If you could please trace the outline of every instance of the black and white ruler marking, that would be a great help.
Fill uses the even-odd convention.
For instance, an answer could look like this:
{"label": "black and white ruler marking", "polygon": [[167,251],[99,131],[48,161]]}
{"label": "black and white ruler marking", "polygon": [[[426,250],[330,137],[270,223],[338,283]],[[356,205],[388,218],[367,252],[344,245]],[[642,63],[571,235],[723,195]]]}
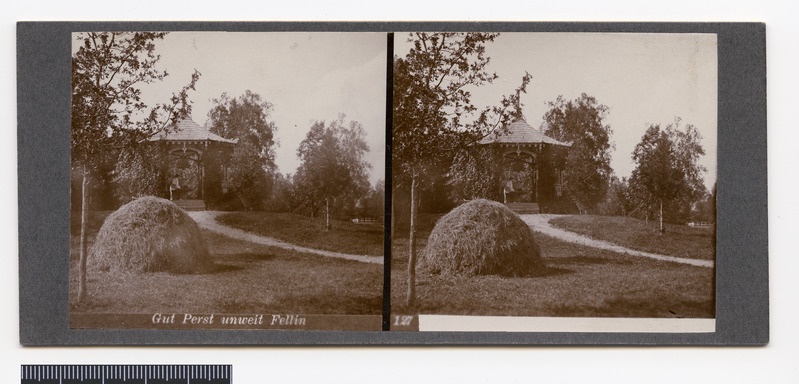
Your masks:
{"label": "black and white ruler marking", "polygon": [[21,365],[21,384],[149,384],[231,384],[232,365]]}

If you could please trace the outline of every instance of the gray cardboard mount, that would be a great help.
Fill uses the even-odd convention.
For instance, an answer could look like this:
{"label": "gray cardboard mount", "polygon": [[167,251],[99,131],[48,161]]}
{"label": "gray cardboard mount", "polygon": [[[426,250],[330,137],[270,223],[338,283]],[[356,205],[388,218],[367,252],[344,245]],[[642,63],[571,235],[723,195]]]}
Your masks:
{"label": "gray cardboard mount", "polygon": [[[475,22],[429,23],[361,22],[347,23],[125,22],[22,22],[17,24],[19,252],[20,304],[20,343],[24,345],[439,345],[764,345],[769,341],[767,181],[766,66],[765,24],[759,23],[533,23]],[[558,333],[334,331],[184,331],[69,329],[68,272],[70,188],[70,97],[71,33],[89,30],[241,31],[369,31],[373,32],[442,31],[674,33],[716,33],[718,45],[718,170],[716,289],[716,331],[712,333],[681,334],[639,333]]]}

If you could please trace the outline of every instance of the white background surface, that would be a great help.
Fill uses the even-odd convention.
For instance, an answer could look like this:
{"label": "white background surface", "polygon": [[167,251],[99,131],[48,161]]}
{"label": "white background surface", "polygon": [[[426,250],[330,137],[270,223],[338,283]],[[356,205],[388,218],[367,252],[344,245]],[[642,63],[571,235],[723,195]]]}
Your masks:
{"label": "white background surface", "polygon": [[[294,1],[271,4],[254,1],[195,2],[171,5],[161,1],[148,0],[140,1],[7,1],[0,4],[0,45],[3,57],[0,70],[2,109],[0,124],[0,194],[4,212],[0,234],[6,253],[0,260],[0,290],[6,312],[0,320],[0,383],[18,383],[20,364],[234,364],[234,384],[273,382],[380,383],[452,382],[463,383],[524,383],[531,382],[564,383],[606,382],[619,383],[751,383],[799,383],[799,326],[796,237],[798,213],[795,198],[797,127],[795,110],[799,104],[797,74],[797,51],[799,36],[796,19],[799,9],[793,1],[728,1],[723,3],[697,0],[647,1],[549,1],[542,5],[531,1],[460,1],[440,4],[422,0],[389,2],[355,1],[336,4],[320,1]],[[754,21],[767,23],[768,78],[771,341],[768,346],[751,348],[641,347],[408,348],[233,347],[223,348],[126,348],[104,347],[61,348],[23,348],[19,346],[17,253],[16,162],[15,22],[22,20],[38,21],[59,20],[92,21],[125,20],[159,20],[182,21],[221,20],[237,21],[326,20],[446,21],[451,20],[526,21]]]}

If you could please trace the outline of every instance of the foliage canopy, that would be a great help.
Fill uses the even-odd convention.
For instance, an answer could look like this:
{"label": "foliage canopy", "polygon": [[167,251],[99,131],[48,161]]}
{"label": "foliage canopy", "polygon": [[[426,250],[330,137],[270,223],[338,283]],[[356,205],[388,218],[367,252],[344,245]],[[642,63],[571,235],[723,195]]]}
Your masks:
{"label": "foliage canopy", "polygon": [[667,219],[674,221],[686,216],[690,211],[691,205],[699,201],[705,194],[703,175],[706,170],[698,161],[705,153],[701,143],[701,135],[693,125],[687,125],[684,130],[680,129],[680,122],[678,118],[675,122],[663,127],[659,124],[650,125],[632,153],[632,158],[636,165],[629,180],[631,196],[638,206],[649,212],[658,209],[662,204]]}
{"label": "foliage canopy", "polygon": [[321,120],[314,123],[297,149],[297,155],[301,161],[294,177],[295,188],[305,202],[313,207],[323,201],[328,205],[330,200],[339,199],[356,200],[366,196],[370,188],[367,173],[371,166],[365,161],[365,156],[369,149],[365,139],[365,130],[359,122],[353,121],[346,123],[344,115],[340,115],[337,120],[327,123]]}
{"label": "foliage canopy", "polygon": [[134,144],[144,139],[189,115],[191,108],[187,93],[194,88],[200,74],[196,71],[192,74],[190,82],[177,93],[173,93],[168,102],[149,107],[142,101],[141,85],[163,80],[169,74],[155,67],[160,57],[155,52],[155,41],[163,38],[167,33],[145,32],[90,32],[77,35],[80,46],[72,58],[71,146],[74,166],[96,167],[99,159],[125,146]]}
{"label": "foliage canopy", "polygon": [[230,189],[245,210],[258,210],[262,208],[265,200],[270,196],[274,183],[276,168],[274,151],[276,144],[274,136],[277,126],[268,119],[273,107],[271,103],[262,100],[261,96],[248,90],[243,95],[233,98],[224,93],[219,98],[213,100],[214,107],[208,113],[210,131],[228,139],[239,139],[229,160],[224,162],[229,167]]}
{"label": "foliage canopy", "polygon": [[512,117],[521,115],[520,94],[525,92],[531,76],[525,73],[520,86],[513,94],[503,97],[499,104],[479,110],[472,102],[471,88],[493,83],[499,76],[486,70],[491,60],[485,54],[486,46],[498,37],[499,33],[412,33],[408,39],[414,45],[405,56],[394,60],[393,156],[395,184],[405,185],[413,178],[434,179],[437,174],[447,171],[455,152],[466,149],[494,130],[505,125]]}
{"label": "foliage canopy", "polygon": [[558,140],[571,143],[566,163],[568,170],[565,174],[564,186],[566,193],[570,195],[581,211],[592,210],[604,198],[606,188],[612,172],[610,165],[610,153],[612,146],[610,139],[612,132],[610,126],[605,123],[609,107],[598,103],[595,98],[584,93],[578,99],[566,101],[561,95],[554,101],[548,103],[550,110],[545,113],[543,125],[544,133]]}

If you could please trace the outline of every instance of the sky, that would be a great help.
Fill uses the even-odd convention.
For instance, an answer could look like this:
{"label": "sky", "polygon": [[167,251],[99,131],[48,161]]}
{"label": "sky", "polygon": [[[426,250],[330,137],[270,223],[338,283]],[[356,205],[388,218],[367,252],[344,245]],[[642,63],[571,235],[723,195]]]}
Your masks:
{"label": "sky", "polygon": [[[522,98],[524,116],[531,126],[539,128],[548,109],[547,103],[561,95],[567,100],[574,100],[584,93],[596,98],[598,103],[606,105],[609,109],[606,122],[612,129],[611,141],[615,146],[611,153],[611,165],[617,177],[628,177],[634,168],[631,156],[633,150],[650,124],[659,124],[663,127],[679,118],[683,128],[689,124],[695,125],[702,136],[701,142],[706,153],[700,162],[708,170],[705,176],[705,184],[709,189],[716,180],[717,104],[717,59],[716,36],[712,34],[538,33],[502,33],[494,42],[487,45],[486,54],[491,60],[488,69],[500,77],[492,84],[471,88],[473,105],[480,107],[498,104],[503,94],[509,94],[518,87],[525,72],[529,72],[533,78]],[[395,39],[395,55],[402,56],[408,51],[407,34],[396,34]]]}
{"label": "sky", "polygon": [[201,126],[206,123],[213,99],[218,99],[224,91],[231,97],[237,97],[250,90],[274,106],[269,118],[277,127],[276,163],[280,172],[294,174],[300,163],[296,150],[314,121],[332,122],[341,114],[346,114],[345,123],[352,121],[360,122],[367,133],[367,140],[370,150],[365,159],[371,164],[370,180],[373,184],[384,177],[385,141],[386,49],[386,35],[381,33],[205,32],[171,32],[162,40],[156,42],[156,51],[161,57],[157,67],[170,73],[164,81],[142,87],[143,97],[148,104],[165,101],[173,93],[189,82],[194,69],[202,73],[195,90],[188,95],[192,103],[192,119]]}

